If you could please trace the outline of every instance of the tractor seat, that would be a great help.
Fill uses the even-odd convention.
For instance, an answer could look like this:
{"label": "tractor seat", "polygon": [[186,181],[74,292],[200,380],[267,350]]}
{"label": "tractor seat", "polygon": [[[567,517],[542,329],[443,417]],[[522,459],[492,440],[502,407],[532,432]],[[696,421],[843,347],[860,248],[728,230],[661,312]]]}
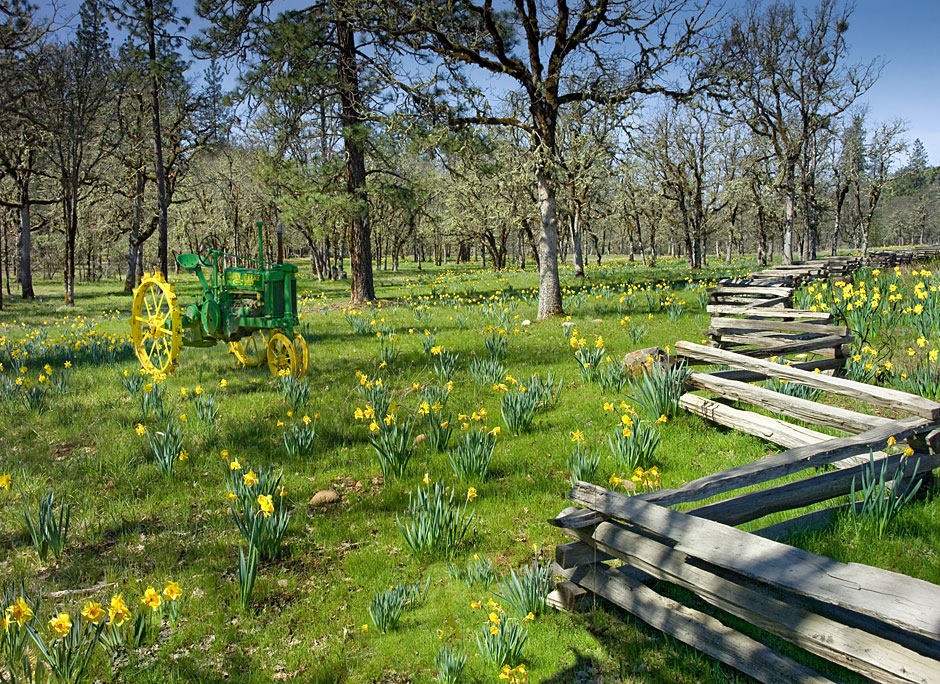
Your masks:
{"label": "tractor seat", "polygon": [[178,263],[184,270],[192,271],[200,267],[210,268],[213,264],[196,254],[188,253],[186,254],[181,254],[176,257]]}

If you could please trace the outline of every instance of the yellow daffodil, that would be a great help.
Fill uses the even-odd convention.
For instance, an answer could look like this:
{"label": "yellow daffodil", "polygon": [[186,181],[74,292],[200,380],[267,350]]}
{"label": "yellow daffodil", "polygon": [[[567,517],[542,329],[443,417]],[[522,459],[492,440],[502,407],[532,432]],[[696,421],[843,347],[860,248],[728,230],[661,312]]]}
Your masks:
{"label": "yellow daffodil", "polygon": [[15,622],[21,627],[32,619],[34,614],[33,611],[21,595],[14,604],[6,608],[5,612],[9,620]]}
{"label": "yellow daffodil", "polygon": [[423,481],[425,485],[429,485],[431,480],[430,479],[429,474],[427,471],[424,475]]}
{"label": "yellow daffodil", "polygon": [[109,624],[119,627],[127,620],[131,618],[131,614],[126,605],[121,594],[117,594],[111,599],[108,611],[109,617]]}
{"label": "yellow daffodil", "polygon": [[230,463],[230,470],[235,471],[237,471],[241,469],[241,465],[238,460],[237,458],[233,459]]}
{"label": "yellow daffodil", "polygon": [[142,424],[138,423],[135,428],[135,431],[138,436],[142,436],[146,433],[146,429]]}
{"label": "yellow daffodil", "polygon": [[140,602],[149,607],[153,610],[157,610],[162,603],[162,599],[160,595],[152,586],[148,586],[144,593],[143,597],[142,597]]}
{"label": "yellow daffodil", "polygon": [[249,470],[243,477],[244,485],[250,488],[258,484],[259,481],[257,476],[253,470]]}
{"label": "yellow daffodil", "polygon": [[93,601],[90,601],[86,603],[81,612],[82,617],[93,624],[98,624],[104,617],[106,613],[101,604]]}
{"label": "yellow daffodil", "polygon": [[72,630],[72,623],[69,614],[66,612],[60,612],[57,616],[49,620],[48,624],[50,631],[52,631],[56,638],[61,638],[67,635]]}
{"label": "yellow daffodil", "polygon": [[887,446],[890,447],[895,446],[897,442],[896,438],[893,435],[888,438],[887,442]]}
{"label": "yellow daffodil", "polygon": [[10,490],[12,481],[11,474],[0,474],[0,489],[6,490]]}
{"label": "yellow daffodil", "polygon": [[468,502],[472,502],[477,496],[477,490],[473,487],[469,487],[467,493],[467,500]]}
{"label": "yellow daffodil", "polygon": [[182,595],[182,590],[178,583],[173,581],[168,581],[162,592],[164,598],[170,601],[177,601]]}
{"label": "yellow daffodil", "polygon": [[257,502],[264,517],[270,517],[270,515],[274,513],[274,508],[271,496],[262,495],[258,495]]}

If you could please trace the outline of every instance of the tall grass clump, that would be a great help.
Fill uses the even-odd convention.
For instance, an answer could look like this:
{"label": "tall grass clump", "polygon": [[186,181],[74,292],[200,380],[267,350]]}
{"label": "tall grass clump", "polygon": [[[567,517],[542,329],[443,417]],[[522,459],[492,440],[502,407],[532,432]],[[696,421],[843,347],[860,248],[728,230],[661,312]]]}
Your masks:
{"label": "tall grass clump", "polygon": [[517,435],[530,427],[534,419],[538,403],[538,398],[524,387],[518,387],[504,393],[500,400],[501,413],[507,429]]}
{"label": "tall grass clump", "polygon": [[378,457],[383,478],[388,479],[395,477],[402,478],[407,467],[414,453],[413,422],[409,417],[400,421],[391,413],[386,418],[375,422],[379,426],[377,431],[370,432],[370,441]]}
{"label": "tall grass clump", "polygon": [[493,431],[487,431],[484,426],[479,429],[471,429],[463,432],[457,440],[455,447],[448,454],[449,460],[455,476],[462,481],[473,479],[484,480],[494,452],[497,437]]}
{"label": "tall grass clump", "polygon": [[657,420],[662,416],[671,417],[677,413],[681,396],[684,392],[685,385],[691,372],[684,363],[667,368],[663,363],[652,363],[647,372],[638,377],[628,379],[626,393],[629,400],[650,420]]}
{"label": "tall grass clump", "polygon": [[553,573],[550,565],[541,565],[536,562],[532,562],[524,568],[522,572],[518,574],[512,568],[509,575],[501,577],[498,584],[496,595],[511,608],[520,619],[532,616],[537,616],[546,610],[546,599],[553,587]]}
{"label": "tall grass clump", "polygon": [[23,502],[24,516],[32,543],[39,557],[40,561],[44,563],[50,551],[58,560],[65,549],[69,528],[71,508],[69,504],[59,504],[57,516],[54,493],[50,490],[39,502],[35,517],[26,500],[21,488],[19,492]]}
{"label": "tall grass clump", "polygon": [[909,459],[902,459],[893,476],[889,478],[887,474],[887,460],[882,462],[879,469],[876,465],[873,452],[870,452],[870,460],[862,473],[859,492],[861,498],[857,501],[855,477],[853,477],[850,494],[851,510],[858,516],[866,516],[874,521],[880,539],[888,526],[904,506],[912,500],[922,484],[922,478],[912,477],[905,482],[906,473],[913,475],[919,469],[919,460],[913,464],[913,468],[905,468]]}
{"label": "tall grass clump", "polygon": [[413,494],[409,496],[409,504],[403,516],[396,516],[397,523],[406,544],[417,556],[433,555],[451,557],[460,546],[473,519],[473,512],[466,513],[467,500],[462,505],[454,502],[455,494],[452,489],[449,493],[441,483],[433,483],[425,487],[419,486]]}
{"label": "tall grass clump", "polygon": [[622,424],[614,428],[608,438],[608,442],[611,453],[619,468],[625,472],[633,472],[638,466],[649,467],[658,448],[660,441],[660,434],[652,423],[645,421],[632,421],[630,425]]}

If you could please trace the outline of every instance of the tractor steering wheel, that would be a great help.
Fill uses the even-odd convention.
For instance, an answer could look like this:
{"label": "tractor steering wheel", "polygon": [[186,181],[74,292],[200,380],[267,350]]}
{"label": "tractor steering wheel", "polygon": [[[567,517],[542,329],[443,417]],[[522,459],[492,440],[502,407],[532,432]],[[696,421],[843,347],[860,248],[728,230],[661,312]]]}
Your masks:
{"label": "tractor steering wheel", "polygon": [[[222,252],[218,247],[218,243],[215,237],[208,236],[203,239],[201,251],[208,253],[211,251]],[[208,256],[199,256],[203,266],[207,268],[213,267],[213,263]]]}

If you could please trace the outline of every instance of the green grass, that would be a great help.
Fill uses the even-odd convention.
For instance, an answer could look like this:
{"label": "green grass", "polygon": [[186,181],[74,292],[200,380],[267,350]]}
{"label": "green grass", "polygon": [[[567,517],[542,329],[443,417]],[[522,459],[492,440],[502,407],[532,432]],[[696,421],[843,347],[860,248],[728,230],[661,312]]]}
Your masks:
{"label": "green grass", "polygon": [[[379,340],[353,334],[342,313],[346,285],[302,279],[304,330],[310,346],[310,402],[297,413],[319,414],[313,456],[289,459],[276,421],[289,422],[286,404],[267,369],[239,369],[225,347],[183,350],[178,371],[164,383],[176,416],[186,412],[184,447],[190,456],[165,479],[148,458],[149,444],[133,428],[144,419],[119,380],[124,370],[137,372],[136,358],[100,366],[75,358],[70,392],[52,399],[46,411],[26,410],[20,402],[0,402],[0,473],[11,473],[32,505],[49,489],[72,504],[71,531],[62,560],[41,565],[29,541],[18,493],[0,490],[0,577],[48,592],[114,582],[116,587],[91,596],[105,603],[113,591],[122,591],[134,613],[142,609],[139,599],[145,587],[176,579],[188,597],[181,622],[114,665],[96,655],[92,674],[111,682],[316,682],[431,681],[442,639],[469,652],[465,681],[499,681],[477,652],[473,639],[487,613],[470,606],[494,595],[448,578],[445,559],[415,559],[403,542],[395,520],[424,476],[465,489],[453,479],[447,455],[420,444],[402,479],[383,483],[366,427],[352,418],[360,400],[356,370],[385,379],[401,408],[415,413],[421,397],[410,388],[437,382],[422,345],[424,327],[436,330],[436,342],[459,356],[447,410],[467,414],[486,408],[489,426],[503,426],[485,482],[474,482],[478,496],[467,508],[475,517],[455,563],[462,566],[475,554],[486,555],[503,574],[540,554],[569,539],[544,522],[567,505],[567,461],[572,449],[571,432],[582,430],[588,447],[602,456],[596,479],[603,484],[613,471],[606,435],[619,416],[602,410],[604,402],[622,400],[582,381],[559,319],[535,322],[534,273],[490,274],[463,265],[460,269],[376,274],[381,305],[373,312],[401,337],[401,354],[388,368],[378,369]],[[610,681],[671,682],[744,681],[733,671],[600,602],[584,614],[547,613],[530,623],[525,662],[533,682],[587,681],[592,670]],[[675,324],[662,312],[649,315],[643,294],[634,311],[617,311],[622,284],[664,281],[679,287],[689,274],[680,263],[666,263],[654,270],[627,264],[591,271],[587,283],[565,274],[568,313],[581,336],[601,335],[613,360],[634,349],[622,316],[650,325],[642,346],[665,346],[681,339],[699,341],[708,321],[692,290],[676,289],[688,306]],[[282,558],[262,563],[249,610],[238,608],[237,558],[240,539],[226,504],[224,448],[247,469],[268,466],[282,469],[292,516]],[[805,548],[938,581],[935,559],[940,502],[933,491],[904,510],[882,540],[874,540],[846,520],[829,532],[799,538]],[[507,303],[512,319],[505,370],[517,378],[554,373],[565,380],[558,406],[538,411],[531,429],[515,437],[501,423],[498,391],[475,385],[467,369],[471,357],[484,353],[482,300]],[[82,315],[99,330],[126,336],[130,299],[117,280],[79,286],[74,310],[58,310],[60,283],[39,282],[36,302],[7,301],[0,318],[0,336],[12,341],[41,328],[53,339]],[[779,450],[761,441],[683,413],[663,426],[657,461],[666,488]],[[367,609],[375,593],[397,584],[431,577],[428,599],[405,610],[399,628],[383,635],[371,625]],[[217,431],[203,432],[181,390],[198,386],[217,390],[221,406]],[[430,324],[418,321],[412,304],[433,293],[457,293],[468,303],[433,305]],[[44,602],[42,624],[58,609],[77,615],[85,596]],[[199,286],[189,276],[172,276],[183,307],[195,299]],[[338,490],[343,500],[331,508],[312,508],[306,502],[320,489]],[[798,652],[797,656],[829,673],[842,671]],[[40,368],[27,358],[28,376],[35,378]],[[768,525],[787,517],[779,513],[759,522]]]}

